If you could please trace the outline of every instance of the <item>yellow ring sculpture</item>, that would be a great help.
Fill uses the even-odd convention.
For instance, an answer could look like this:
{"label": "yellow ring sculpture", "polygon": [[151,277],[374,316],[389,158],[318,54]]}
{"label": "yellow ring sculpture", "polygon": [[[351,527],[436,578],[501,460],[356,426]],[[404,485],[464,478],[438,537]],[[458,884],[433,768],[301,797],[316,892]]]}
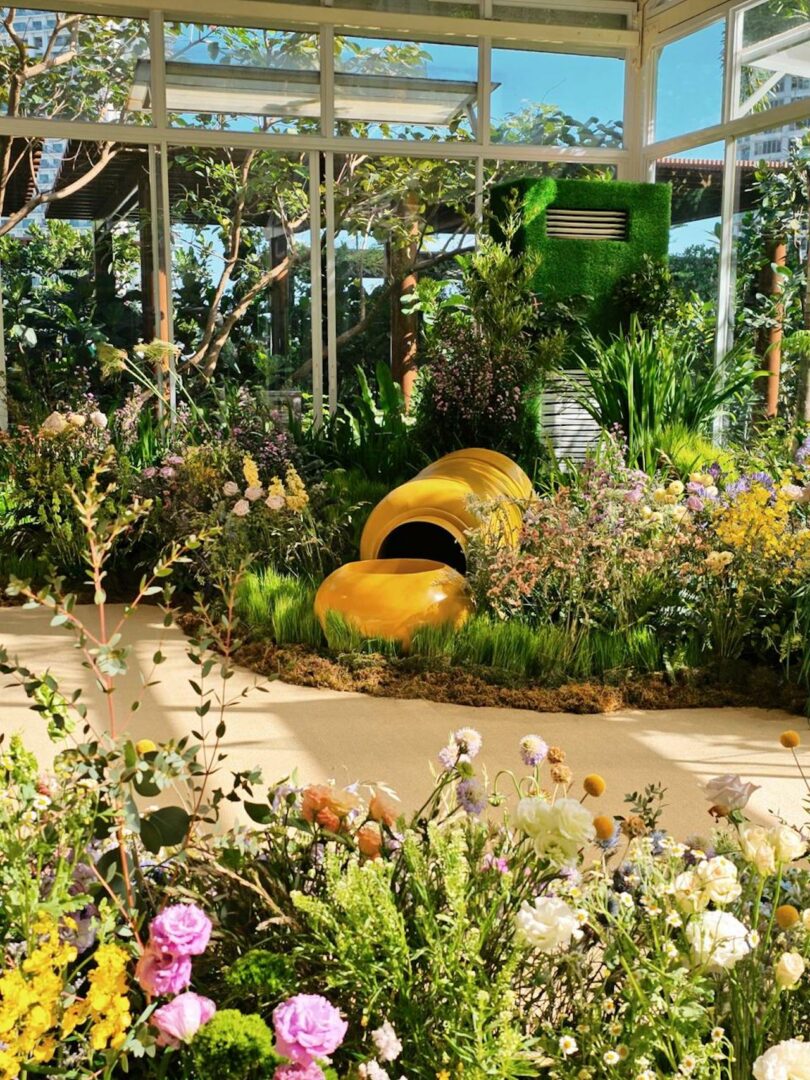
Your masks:
{"label": "yellow ring sculpture", "polygon": [[414,630],[422,626],[461,625],[473,609],[465,575],[467,534],[484,523],[492,529],[500,544],[517,544],[525,505],[534,495],[530,479],[516,463],[498,452],[477,448],[449,453],[385,496],[371,513],[361,536],[360,561],[343,565],[323,582],[315,599],[315,612],[324,627],[330,610],[339,614],[365,636],[391,638],[407,648]]}

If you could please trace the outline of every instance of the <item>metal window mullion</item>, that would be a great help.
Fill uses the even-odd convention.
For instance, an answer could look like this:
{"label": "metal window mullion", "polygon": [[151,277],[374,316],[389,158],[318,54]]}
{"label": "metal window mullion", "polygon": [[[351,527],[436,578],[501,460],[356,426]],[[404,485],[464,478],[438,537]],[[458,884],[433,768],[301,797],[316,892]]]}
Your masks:
{"label": "metal window mullion", "polygon": [[321,241],[320,153],[312,150],[309,155],[310,249],[310,276],[311,280],[310,303],[313,416],[313,424],[317,429],[321,426],[323,419],[323,315]]}
{"label": "metal window mullion", "polygon": [[490,37],[481,37],[478,46],[478,83],[477,106],[478,141],[481,148],[475,163],[475,216],[478,223],[482,223],[484,215],[484,163],[486,155],[490,150],[491,140],[491,100],[492,42]]}
{"label": "metal window mullion", "polygon": [[[723,185],[721,199],[721,217],[717,304],[717,321],[715,339],[715,365],[719,366],[734,343],[735,288],[734,225],[737,180],[736,157],[736,140],[730,139],[725,143]],[[715,438],[721,439],[724,427],[724,416],[720,413],[715,415],[713,423]]]}
{"label": "metal window mullion", "polygon": [[739,55],[743,40],[743,12],[737,9],[732,9],[727,13],[724,52],[722,122],[727,125],[740,115],[741,64]]}
{"label": "metal window mullion", "polygon": [[164,18],[162,11],[151,11],[149,18],[149,40],[151,113],[153,126],[163,133],[168,126],[167,117],[165,53]]}
{"label": "metal window mullion", "polygon": [[329,151],[324,154],[325,174],[325,214],[326,236],[327,348],[328,400],[330,415],[334,415],[337,406],[338,376],[337,353],[336,281],[335,266],[335,214],[334,191],[334,153]]}
{"label": "metal window mullion", "polygon": [[[169,157],[167,144],[163,142],[160,151],[160,214],[161,250],[162,264],[166,280],[166,318],[168,334],[166,339],[174,345],[173,288],[173,265],[171,223],[171,209],[169,179]],[[176,386],[177,378],[175,353],[173,349],[169,356],[169,402],[171,419],[173,423],[176,415]]]}
{"label": "metal window mullion", "polygon": [[[162,256],[160,220],[160,171],[158,167],[159,147],[150,144],[147,151],[148,159],[149,189],[149,225],[151,245],[151,283],[153,318],[152,334],[155,339],[160,338],[161,328],[160,316],[161,312],[161,302],[159,282],[159,269]],[[164,412],[164,393],[162,368],[157,370],[158,414],[162,419]]]}
{"label": "metal window mullion", "polygon": [[334,138],[335,134],[334,117],[335,62],[334,51],[334,28],[330,26],[323,26],[320,30],[319,45],[321,100],[321,120],[320,127],[322,136],[329,139]]}

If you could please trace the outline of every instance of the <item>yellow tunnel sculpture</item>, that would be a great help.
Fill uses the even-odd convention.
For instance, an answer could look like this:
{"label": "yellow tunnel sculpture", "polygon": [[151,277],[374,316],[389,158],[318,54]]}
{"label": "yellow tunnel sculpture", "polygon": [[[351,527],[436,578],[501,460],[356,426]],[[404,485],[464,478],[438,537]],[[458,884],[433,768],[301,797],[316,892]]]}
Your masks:
{"label": "yellow tunnel sculpture", "polygon": [[421,627],[451,624],[458,628],[470,614],[471,602],[465,575],[468,532],[482,525],[491,526],[499,543],[517,544],[525,505],[534,495],[530,479],[516,463],[498,452],[477,448],[452,452],[423,469],[416,477],[391,491],[374,507],[362,533],[359,562],[345,564],[324,580],[316,595],[315,612],[324,627],[330,610],[339,614],[365,636],[397,640],[407,649],[413,632]]}

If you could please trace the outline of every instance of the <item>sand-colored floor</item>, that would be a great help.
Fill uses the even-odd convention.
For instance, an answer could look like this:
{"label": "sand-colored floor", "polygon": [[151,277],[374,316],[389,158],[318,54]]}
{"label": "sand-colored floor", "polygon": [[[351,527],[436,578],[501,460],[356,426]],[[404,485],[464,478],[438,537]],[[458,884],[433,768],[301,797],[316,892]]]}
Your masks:
{"label": "sand-colored floor", "polygon": [[[679,836],[707,832],[711,824],[700,782],[720,773],[736,772],[762,786],[748,806],[752,816],[765,819],[774,810],[797,824],[805,819],[802,803],[806,791],[789,754],[778,745],[778,735],[785,727],[804,728],[804,721],[776,710],[758,709],[628,711],[596,716],[539,713],[495,708],[478,709],[414,700],[402,701],[268,683],[265,694],[253,688],[243,700],[239,695],[258,681],[252,673],[240,669],[227,684],[227,697],[240,699],[228,715],[226,770],[260,766],[268,779],[278,779],[295,769],[301,781],[384,781],[398,791],[406,807],[415,807],[430,789],[430,764],[452,729],[471,724],[485,737],[480,760],[489,773],[519,767],[517,741],[528,732],[540,733],[549,743],[563,746],[577,778],[593,770],[603,774],[609,786],[599,808],[609,813],[621,811],[621,796],[656,780],[668,788],[663,822]],[[198,701],[187,680],[198,676],[186,655],[187,641],[177,629],[163,631],[161,613],[153,607],[136,612],[125,629],[125,641],[133,646],[128,675],[120,679],[115,693],[119,723],[135,737],[178,738],[198,722],[193,710]],[[103,724],[107,708],[65,629],[51,629],[45,612],[0,608],[0,643],[34,672],[52,671],[65,694],[82,687],[94,723]],[[40,717],[30,710],[22,687],[5,685],[0,693],[0,732],[20,732],[45,766],[53,753]],[[168,660],[154,672],[151,658],[159,646]],[[144,699],[138,712],[130,713],[129,702],[140,695]],[[142,683],[154,678],[160,682],[143,690]]]}

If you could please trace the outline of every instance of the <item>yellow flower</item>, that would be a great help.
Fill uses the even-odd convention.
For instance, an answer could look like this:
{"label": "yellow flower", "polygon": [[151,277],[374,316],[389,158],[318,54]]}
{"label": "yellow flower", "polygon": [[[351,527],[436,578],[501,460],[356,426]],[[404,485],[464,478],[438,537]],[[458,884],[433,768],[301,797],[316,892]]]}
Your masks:
{"label": "yellow flower", "polygon": [[285,481],[287,492],[286,504],[289,509],[295,511],[301,511],[306,508],[309,503],[309,496],[302,480],[295,468],[291,465],[286,472]]}
{"label": "yellow flower", "polygon": [[245,455],[243,459],[243,474],[247,488],[257,488],[261,486],[259,474],[257,465],[250,455]]}
{"label": "yellow flower", "polygon": [[793,749],[797,748],[800,744],[801,740],[799,734],[794,730],[785,730],[780,736],[780,743],[784,748]]}

